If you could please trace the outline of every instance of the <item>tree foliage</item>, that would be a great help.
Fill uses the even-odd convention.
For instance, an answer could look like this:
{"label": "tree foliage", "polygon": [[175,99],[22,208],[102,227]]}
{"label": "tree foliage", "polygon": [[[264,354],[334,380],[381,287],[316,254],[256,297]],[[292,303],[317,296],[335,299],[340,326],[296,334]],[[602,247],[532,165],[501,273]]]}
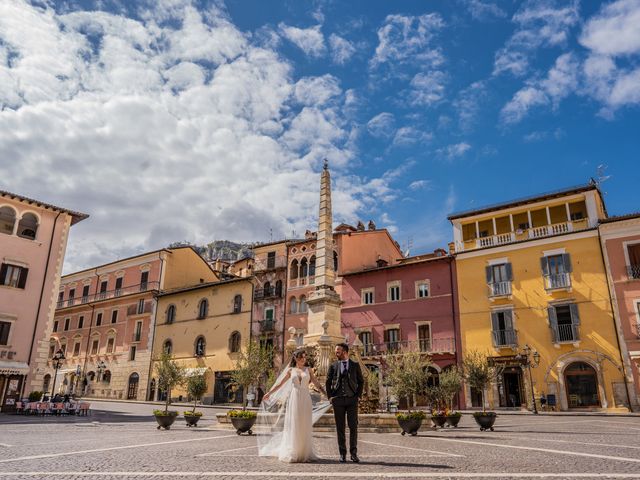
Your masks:
{"label": "tree foliage", "polygon": [[391,391],[398,399],[405,398],[407,401],[407,406],[410,411],[414,397],[424,391],[427,381],[429,375],[427,371],[432,362],[429,357],[417,351],[407,351],[398,355],[388,355],[385,359],[386,366],[384,378]]}
{"label": "tree foliage", "polygon": [[171,354],[163,353],[160,357],[159,361],[156,361],[155,368],[159,390],[166,392],[165,409],[165,415],[168,414],[168,408],[171,396],[171,390],[184,382],[184,369],[174,361]]}
{"label": "tree foliage", "polygon": [[458,392],[460,391],[462,383],[462,375],[459,369],[455,365],[442,371],[439,375],[439,388],[441,392],[443,401],[446,407],[451,411],[453,407],[453,399]]}
{"label": "tree foliage", "polygon": [[189,396],[194,400],[194,404],[193,413],[195,413],[197,403],[201,398],[207,391],[208,387],[206,380],[206,377],[204,373],[190,375],[186,379],[186,389]]}
{"label": "tree foliage", "polygon": [[492,365],[489,360],[489,355],[476,350],[470,350],[464,355],[463,362],[463,366],[464,378],[470,386],[481,392],[483,413],[485,410],[485,404],[484,399],[485,391],[488,387],[492,379],[496,377],[502,370]]}
{"label": "tree foliage", "polygon": [[242,387],[245,396],[249,386],[258,383],[260,377],[268,372],[271,367],[273,354],[272,347],[262,346],[256,342],[251,342],[248,346],[240,351],[236,360],[234,369],[231,374],[232,384]]}

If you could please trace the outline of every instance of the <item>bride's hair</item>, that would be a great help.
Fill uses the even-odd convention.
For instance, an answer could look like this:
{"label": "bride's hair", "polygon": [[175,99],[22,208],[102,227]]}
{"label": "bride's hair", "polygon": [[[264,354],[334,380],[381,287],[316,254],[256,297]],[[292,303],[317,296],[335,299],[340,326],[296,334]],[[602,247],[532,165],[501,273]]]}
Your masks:
{"label": "bride's hair", "polygon": [[295,367],[296,365],[296,360],[304,355],[306,355],[306,350],[304,349],[298,349],[294,351],[292,358],[289,364],[289,367]]}

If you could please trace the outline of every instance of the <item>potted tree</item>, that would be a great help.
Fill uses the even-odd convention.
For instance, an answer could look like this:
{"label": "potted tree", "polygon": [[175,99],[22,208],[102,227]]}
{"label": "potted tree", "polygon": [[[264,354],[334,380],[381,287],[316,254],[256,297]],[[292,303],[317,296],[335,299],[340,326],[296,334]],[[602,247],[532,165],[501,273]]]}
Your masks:
{"label": "potted tree", "polygon": [[481,392],[482,408],[482,412],[474,412],[473,417],[479,426],[481,431],[489,430],[494,431],[493,426],[497,416],[496,412],[492,411],[486,411],[485,406],[485,392],[493,378],[499,374],[500,369],[490,363],[487,355],[475,350],[470,350],[464,356],[463,361],[464,377],[470,386]]}
{"label": "potted tree", "polygon": [[203,413],[201,412],[196,412],[197,403],[207,391],[208,388],[205,375],[204,373],[200,374],[193,374],[186,378],[186,387],[188,395],[194,400],[194,406],[193,410],[184,412],[184,417],[188,427],[196,426]]}
{"label": "potted tree", "polygon": [[[272,358],[272,352],[270,348],[259,345],[257,342],[251,342],[246,348],[240,351],[235,363],[235,368],[231,374],[232,383],[241,388],[245,395],[251,385],[255,385],[259,380],[261,376],[271,368]],[[251,429],[255,423],[257,416],[255,411],[246,409],[246,403],[243,398],[242,410],[231,410],[227,413],[238,435],[245,433],[252,434]]]}
{"label": "potted tree", "polygon": [[415,407],[415,397],[424,390],[428,376],[427,369],[431,362],[427,356],[417,351],[407,351],[401,354],[389,354],[385,359],[385,380],[394,396],[400,399],[405,399],[407,403],[407,412],[397,412],[396,417],[399,425],[402,430],[402,435],[408,433],[415,436],[422,425],[422,421],[426,418],[426,413],[421,410],[412,410],[412,406]]}
{"label": "potted tree", "polygon": [[447,420],[447,411],[444,393],[443,389],[439,386],[433,386],[427,387],[427,397],[430,401],[431,405],[431,420],[435,427],[443,428]]}
{"label": "potted tree", "polygon": [[462,383],[462,376],[459,369],[455,365],[442,371],[439,376],[439,387],[442,392],[443,399],[446,407],[446,424],[452,427],[457,427],[461,418],[461,413],[453,410],[453,400],[455,396],[460,390]]}
{"label": "potted tree", "polygon": [[183,370],[172,358],[171,354],[163,353],[155,366],[156,376],[157,376],[158,388],[166,392],[165,406],[164,410],[158,409],[154,410],[154,415],[158,424],[158,429],[163,428],[168,431],[174,422],[179,412],[168,410],[171,397],[171,390],[184,382],[184,374]]}

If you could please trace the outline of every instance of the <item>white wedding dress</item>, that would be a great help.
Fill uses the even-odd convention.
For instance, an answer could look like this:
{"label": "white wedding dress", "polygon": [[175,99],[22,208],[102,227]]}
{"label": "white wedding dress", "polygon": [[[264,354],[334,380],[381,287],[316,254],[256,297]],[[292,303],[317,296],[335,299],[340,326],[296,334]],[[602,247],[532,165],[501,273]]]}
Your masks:
{"label": "white wedding dress", "polygon": [[308,368],[301,369],[293,367],[289,370],[291,374],[285,385],[277,391],[269,401],[264,402],[258,415],[258,424],[267,427],[258,433],[259,455],[277,457],[280,461],[293,463],[314,461],[318,459],[313,447],[313,423],[330,407],[329,402],[323,402],[313,405],[311,393],[309,388],[310,378]]}

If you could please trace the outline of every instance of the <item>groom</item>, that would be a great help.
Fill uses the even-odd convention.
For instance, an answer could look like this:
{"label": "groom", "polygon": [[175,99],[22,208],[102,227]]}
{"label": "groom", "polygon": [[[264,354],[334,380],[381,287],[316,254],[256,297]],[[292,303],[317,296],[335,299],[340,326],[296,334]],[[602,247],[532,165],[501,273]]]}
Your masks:
{"label": "groom", "polygon": [[356,463],[360,462],[357,453],[358,400],[363,394],[364,380],[359,363],[349,360],[349,346],[345,343],[340,343],[335,348],[336,361],[329,368],[326,383],[326,390],[334,411],[340,457],[340,462],[346,462],[346,452],[345,415],[349,426],[350,452],[352,461]]}

